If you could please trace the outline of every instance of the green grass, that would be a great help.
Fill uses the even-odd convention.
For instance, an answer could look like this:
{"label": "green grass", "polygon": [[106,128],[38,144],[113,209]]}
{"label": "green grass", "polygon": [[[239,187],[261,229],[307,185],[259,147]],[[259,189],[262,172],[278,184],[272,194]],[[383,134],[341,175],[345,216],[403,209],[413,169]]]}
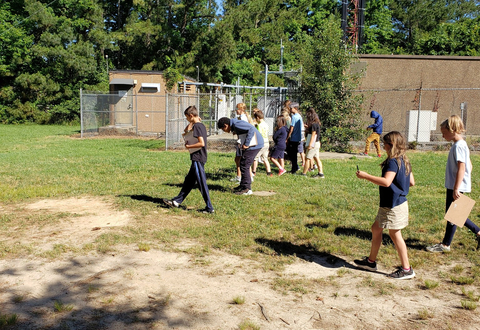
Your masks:
{"label": "green grass", "polygon": [[[218,249],[237,255],[262,261],[265,269],[278,270],[295,259],[298,254],[322,254],[354,258],[367,254],[370,247],[370,228],[378,209],[378,187],[355,176],[356,164],[360,169],[380,176],[379,158],[369,159],[323,160],[326,179],[318,180],[289,175],[266,177],[263,165],[259,166],[252,189],[277,192],[271,197],[237,196],[230,191],[236,185],[228,180],[234,176],[234,153],[210,152],[206,167],[212,202],[217,213],[205,215],[195,211],[205,206],[198,190],[193,190],[184,203],[190,210],[177,209],[167,210],[166,214],[177,218],[169,225],[164,225],[158,214],[161,199],[174,197],[179,191],[190,164],[188,152],[164,151],[164,141],[156,139],[112,138],[78,139],[79,127],[22,125],[14,126],[0,125],[0,204],[13,208],[19,204],[47,198],[62,198],[88,196],[112,198],[119,210],[128,210],[135,215],[135,226],[114,229],[102,234],[93,242],[86,242],[81,249],[60,243],[39,256],[55,258],[64,253],[83,253],[94,250],[103,253],[114,251],[119,245],[132,244],[142,252],[152,248],[165,248],[184,239],[193,239],[201,245],[202,254],[208,254],[211,249]],[[457,230],[450,254],[429,254],[424,251],[425,246],[439,242],[443,236],[445,227],[444,214],[445,192],[443,185],[447,152],[409,152],[417,184],[409,193],[410,224],[402,233],[407,242],[410,260],[416,271],[454,263],[470,263],[475,285],[479,285],[480,265],[473,235],[465,228]],[[0,217],[0,234],[12,238],[26,230],[54,224],[69,216],[65,214],[44,215],[13,212],[4,212]],[[0,259],[23,255],[38,255],[38,248],[18,239],[0,242]],[[378,260],[386,269],[399,265],[398,256],[390,240],[386,239]],[[461,283],[461,277],[450,278],[465,269],[457,266],[445,279]],[[471,220],[480,224],[478,202],[471,214]],[[474,172],[472,187],[479,187],[480,179]],[[469,196],[475,199],[479,199],[480,189],[475,189]],[[473,166],[480,161],[479,155],[472,154]],[[287,290],[290,283],[276,283]],[[294,285],[299,292],[306,289]]]}

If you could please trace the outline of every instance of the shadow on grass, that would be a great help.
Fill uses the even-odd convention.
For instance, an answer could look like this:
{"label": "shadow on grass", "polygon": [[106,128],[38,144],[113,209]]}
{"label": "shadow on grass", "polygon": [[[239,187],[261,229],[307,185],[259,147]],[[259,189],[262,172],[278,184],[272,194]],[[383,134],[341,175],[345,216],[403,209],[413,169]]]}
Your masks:
{"label": "shadow on grass", "polygon": [[[208,186],[209,191],[217,191],[224,192],[229,191],[231,190],[224,187],[224,186],[213,184],[214,185],[210,184]],[[184,183],[164,183],[163,185],[172,187],[176,187],[180,189],[182,188],[183,184]],[[195,184],[194,190],[198,190],[198,186],[199,185]]]}
{"label": "shadow on grass", "polygon": [[[361,239],[370,241],[372,237],[371,231],[361,230],[355,228],[341,227],[337,227],[334,232],[335,235],[340,236],[352,236],[357,237]],[[404,238],[406,244],[408,248],[418,250],[425,250],[427,245],[423,243],[416,239]],[[384,233],[382,239],[382,245],[393,245],[393,242],[388,234]]]}
{"label": "shadow on grass", "polygon": [[[120,329],[148,329],[160,326],[171,329],[178,328],[192,328],[196,322],[208,325],[212,318],[205,313],[199,313],[197,309],[185,306],[181,300],[164,289],[164,283],[152,281],[147,289],[142,285],[125,276],[125,269],[131,269],[137,266],[134,261],[118,256],[115,268],[108,268],[104,262],[105,257],[84,259],[76,258],[59,261],[57,267],[52,267],[47,264],[45,268],[52,273],[50,278],[43,278],[37,284],[42,288],[34,295],[29,293],[29,284],[22,284],[2,288],[2,315],[16,314],[18,318],[14,324],[4,329],[103,329],[111,328]],[[29,261],[23,264],[15,263],[0,269],[0,276],[12,282],[19,276],[27,277],[31,272],[32,277],[38,276],[39,262]],[[130,294],[134,294],[135,290],[147,290],[148,299],[136,296],[136,300],[125,299]],[[55,302],[60,302],[62,306],[70,307],[65,310],[56,310]],[[177,306],[172,317],[171,306]],[[4,328],[0,322],[0,330]]]}
{"label": "shadow on grass", "polygon": [[347,262],[343,259],[335,256],[331,254],[327,253],[318,252],[315,248],[303,244],[301,245],[296,245],[289,242],[273,240],[262,238],[255,239],[256,243],[274,250],[277,254],[281,255],[288,256],[292,255],[302,259],[309,262],[314,262],[324,267],[329,268],[340,268],[342,267],[355,269],[357,268]]}

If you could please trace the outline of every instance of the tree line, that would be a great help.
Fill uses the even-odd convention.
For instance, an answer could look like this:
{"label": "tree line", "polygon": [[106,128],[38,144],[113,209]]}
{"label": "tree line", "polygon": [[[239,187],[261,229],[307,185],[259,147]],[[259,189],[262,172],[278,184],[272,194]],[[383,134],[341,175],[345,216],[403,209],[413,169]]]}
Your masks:
{"label": "tree line", "polygon": [[[325,112],[322,119],[330,125],[339,125],[341,120],[352,129],[351,118],[346,113],[358,106],[359,100],[355,100],[347,88],[355,88],[355,77],[345,75],[346,69],[355,58],[357,50],[342,42],[341,19],[341,0],[224,0],[220,9],[214,0],[11,0],[0,2],[0,121],[4,123],[36,122],[41,123],[66,123],[79,122],[79,89],[108,91],[107,69],[163,70],[167,78],[174,80],[181,73],[195,78],[199,72],[200,81],[234,83],[239,79],[242,85],[263,85],[264,76],[261,72],[267,64],[271,70],[279,70],[280,58],[280,43],[284,45],[283,65],[285,70],[302,70],[302,94],[305,101]],[[358,52],[376,54],[458,55],[478,55],[480,50],[480,23],[478,17],[478,0],[366,0],[364,43]],[[284,86],[286,82],[282,75],[268,75],[270,86]]]}

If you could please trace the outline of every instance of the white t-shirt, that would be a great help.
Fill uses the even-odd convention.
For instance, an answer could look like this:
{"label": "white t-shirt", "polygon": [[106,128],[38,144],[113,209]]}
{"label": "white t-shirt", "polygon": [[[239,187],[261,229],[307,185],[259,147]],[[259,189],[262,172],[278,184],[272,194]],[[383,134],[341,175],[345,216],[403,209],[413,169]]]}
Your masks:
{"label": "white t-shirt", "polygon": [[459,188],[459,192],[471,192],[471,176],[470,155],[468,146],[466,142],[462,139],[453,144],[451,148],[448,156],[446,169],[445,176],[445,188],[453,190],[455,185],[456,177],[458,170],[458,166],[457,162],[465,163],[465,173],[461,184]]}

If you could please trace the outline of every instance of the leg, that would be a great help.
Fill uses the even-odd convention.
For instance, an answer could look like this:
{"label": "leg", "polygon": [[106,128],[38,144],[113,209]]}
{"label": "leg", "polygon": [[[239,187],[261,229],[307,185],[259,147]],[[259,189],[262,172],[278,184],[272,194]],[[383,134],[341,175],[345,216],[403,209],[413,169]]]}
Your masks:
{"label": "leg", "polygon": [[193,162],[195,166],[196,171],[196,178],[198,183],[199,189],[206,204],[206,210],[210,211],[214,210],[210,199],[208,186],[206,182],[206,176],[204,168],[204,164],[203,164],[199,162]]}
{"label": "leg", "polygon": [[377,257],[382,241],[383,228],[380,227],[378,222],[376,220],[371,227],[372,234],[371,251],[370,250],[369,258],[371,261],[375,261]]}
{"label": "leg", "polygon": [[285,167],[284,162],[284,158],[280,158],[279,161],[281,168],[284,169]]}
{"label": "leg", "polygon": [[291,173],[293,173],[297,172],[299,168],[298,164],[297,155],[299,142],[295,142],[289,141],[288,147],[289,147],[287,152],[291,161],[292,165]]}
{"label": "leg", "polygon": [[194,163],[193,160],[189,171],[186,177],[185,177],[183,185],[179,194],[175,197],[171,199],[179,204],[181,204],[191,191],[193,188],[197,180],[196,168]]}
{"label": "leg", "polygon": [[371,135],[375,134],[375,139],[373,140],[375,148],[376,148],[377,154],[377,155],[381,155],[380,140],[380,135],[376,133],[374,133]]}
{"label": "leg", "polygon": [[317,156],[313,158],[315,159],[314,160],[317,165],[318,171],[319,174],[323,174],[323,165],[319,157]]}
{"label": "leg", "polygon": [[370,145],[373,140],[375,139],[374,134],[375,134],[377,133],[373,133],[368,137],[367,137],[366,141],[365,150],[365,154],[368,154],[370,149]]}
{"label": "leg", "polygon": [[251,189],[251,181],[250,168],[259,150],[252,150],[246,149],[245,151],[244,149],[240,162],[241,175],[241,179],[240,186],[244,189]]}
{"label": "leg", "polygon": [[254,160],[252,168],[252,172],[255,173],[256,173],[257,168],[258,164],[258,160]]}
{"label": "leg", "polygon": [[270,161],[276,166],[280,169],[282,168],[278,160],[274,158],[270,158]]}
{"label": "leg", "polygon": [[303,170],[303,174],[306,174],[308,170],[309,169],[310,169],[312,162],[312,160],[307,158],[304,165]]}
{"label": "leg", "polygon": [[398,254],[399,255],[402,266],[405,269],[409,269],[410,267],[407,250],[406,244],[402,236],[401,231],[402,230],[398,230],[390,229],[389,234],[394,244]]}
{"label": "leg", "polygon": [[[442,242],[443,245],[448,247],[450,246],[456,231],[457,226],[448,222],[447,222],[445,234],[443,239]],[[453,195],[453,190],[449,189],[447,189],[446,194],[446,206],[445,211],[446,213],[451,204],[454,200]]]}
{"label": "leg", "polygon": [[236,172],[237,172],[236,176],[239,177],[241,176],[240,165],[240,161],[241,157],[240,156],[236,156],[235,158],[236,168]]}

